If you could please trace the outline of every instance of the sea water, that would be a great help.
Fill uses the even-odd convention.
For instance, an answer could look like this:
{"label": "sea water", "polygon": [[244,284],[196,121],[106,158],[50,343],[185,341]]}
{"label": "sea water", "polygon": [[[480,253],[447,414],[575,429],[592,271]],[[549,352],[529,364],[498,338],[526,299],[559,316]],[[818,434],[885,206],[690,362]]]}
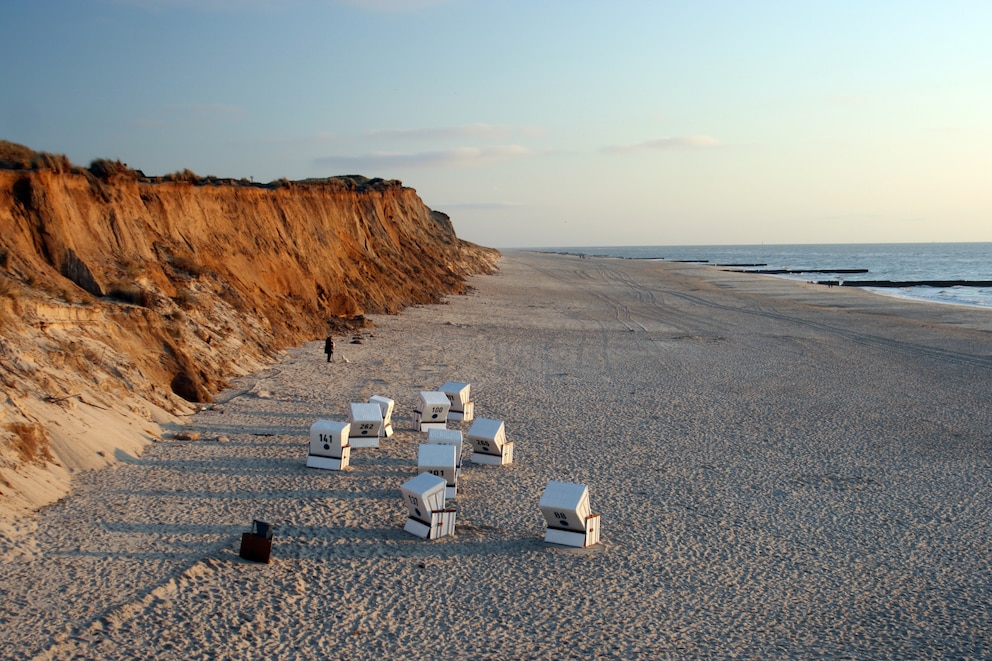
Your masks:
{"label": "sea water", "polygon": [[[771,276],[812,281],[843,281],[847,283],[859,280],[912,281],[992,281],[992,243],[911,243],[907,244],[838,244],[708,246],[636,246],[536,248],[540,251],[640,259],[658,259],[668,261],[692,261],[739,270],[780,269],[792,270],[867,269],[866,273],[794,273]],[[885,295],[950,304],[992,307],[992,287],[957,286],[951,287],[911,286],[898,288],[882,287],[864,289]]]}

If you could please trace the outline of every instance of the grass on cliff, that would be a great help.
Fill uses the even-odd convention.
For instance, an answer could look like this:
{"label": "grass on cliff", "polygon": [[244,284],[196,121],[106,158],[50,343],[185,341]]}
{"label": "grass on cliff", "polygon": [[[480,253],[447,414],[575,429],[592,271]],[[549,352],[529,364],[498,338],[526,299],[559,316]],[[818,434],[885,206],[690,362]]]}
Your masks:
{"label": "grass on cliff", "polygon": [[192,256],[182,255],[176,255],[169,258],[169,262],[172,267],[178,271],[195,278],[207,275],[211,272],[209,268],[195,260]]}
{"label": "grass on cliff", "polygon": [[59,172],[70,172],[74,170],[74,166],[64,154],[52,154],[45,152],[37,152],[25,146],[0,139],[0,169],[15,169],[28,170],[49,169]]}
{"label": "grass on cliff", "polygon": [[9,306],[4,300],[16,301],[18,296],[18,288],[15,282],[10,278],[4,276],[0,276],[0,299],[5,299],[0,301],[0,328],[7,328],[14,320],[10,304]]}
{"label": "grass on cliff", "polygon": [[10,434],[8,444],[17,454],[24,463],[34,462],[39,460],[54,461],[44,427],[39,423],[16,422],[7,424],[3,427]]}
{"label": "grass on cliff", "polygon": [[147,308],[154,308],[154,297],[150,293],[134,284],[123,282],[116,282],[108,288],[107,296],[115,300]]}
{"label": "grass on cliff", "polygon": [[113,161],[106,159],[96,159],[92,161],[88,170],[92,175],[102,180],[107,180],[113,177],[122,177],[135,180],[139,178],[139,173],[126,165],[119,160]]}
{"label": "grass on cliff", "polygon": [[336,189],[365,191],[370,190],[386,190],[403,187],[401,181],[367,177],[355,174],[293,181],[284,177],[268,183],[257,182],[243,177],[239,179],[219,177],[214,175],[200,176],[188,168],[161,176],[147,176],[140,170],[132,168],[120,161],[100,158],[92,160],[88,169],[76,166],[64,155],[35,151],[23,145],[0,139],[0,169],[17,170],[39,170],[48,169],[61,173],[71,173],[89,177],[93,186],[111,179],[129,179],[147,183],[173,182],[188,183],[199,186],[228,186],[262,188],[272,190],[302,186],[330,186]]}
{"label": "grass on cliff", "polygon": [[14,278],[0,274],[0,299],[17,300],[20,296],[20,286]]}

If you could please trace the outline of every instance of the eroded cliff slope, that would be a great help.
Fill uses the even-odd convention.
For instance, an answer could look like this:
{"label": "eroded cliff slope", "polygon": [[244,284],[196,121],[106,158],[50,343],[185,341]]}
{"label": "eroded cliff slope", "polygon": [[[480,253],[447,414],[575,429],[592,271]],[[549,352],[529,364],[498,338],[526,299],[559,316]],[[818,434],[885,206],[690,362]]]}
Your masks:
{"label": "eroded cliff slope", "polygon": [[159,434],[159,424],[192,411],[195,402],[208,402],[230,379],[270,363],[278,350],[361,324],[364,313],[394,313],[411,304],[436,302],[446,295],[464,292],[466,275],[493,272],[500,253],[458,239],[447,216],[427,208],[414,190],[393,182],[355,176],[260,185],[245,181],[202,180],[191,173],[152,180],[117,163],[95,162],[86,170],[45,155],[23,162],[0,162],[0,359],[3,399],[0,403],[0,505],[28,509],[61,497],[67,489],[69,472],[113,462],[115,451],[134,453]]}

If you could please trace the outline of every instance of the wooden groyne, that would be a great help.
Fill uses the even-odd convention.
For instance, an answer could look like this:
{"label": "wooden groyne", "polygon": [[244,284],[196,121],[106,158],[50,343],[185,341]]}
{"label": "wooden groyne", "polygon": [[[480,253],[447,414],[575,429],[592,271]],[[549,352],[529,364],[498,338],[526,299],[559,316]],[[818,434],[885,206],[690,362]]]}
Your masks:
{"label": "wooden groyne", "polygon": [[834,268],[822,269],[795,269],[778,268],[774,269],[727,269],[728,272],[748,273],[778,275],[793,274],[852,274],[869,273],[868,269],[857,268],[843,269]]}
{"label": "wooden groyne", "polygon": [[747,267],[751,268],[758,267],[763,267],[767,266],[767,263],[724,263],[720,264],[717,264],[717,266],[724,267],[731,267],[740,268]]}
{"label": "wooden groyne", "polygon": [[883,280],[832,280],[828,281],[819,281],[815,283],[830,286],[843,286],[889,288],[927,287],[940,288],[961,287],[992,288],[992,280],[919,280],[905,281]]}

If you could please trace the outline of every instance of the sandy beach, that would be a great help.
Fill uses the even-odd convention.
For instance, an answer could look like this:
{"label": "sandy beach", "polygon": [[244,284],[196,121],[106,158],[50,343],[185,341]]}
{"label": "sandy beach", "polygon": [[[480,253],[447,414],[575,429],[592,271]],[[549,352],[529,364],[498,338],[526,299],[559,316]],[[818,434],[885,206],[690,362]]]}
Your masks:
{"label": "sandy beach", "polygon": [[[375,320],[358,345],[340,336],[335,362],[327,364],[319,340],[287,352],[281,363],[245,378],[187,422],[197,441],[162,440],[133,455],[120,451],[116,467],[76,475],[73,494],[0,539],[0,649],[6,659],[373,659],[992,658],[992,310],[919,303],[701,266],[507,251],[496,275],[472,278],[473,293]],[[456,535],[425,542],[403,531],[406,514],[398,486],[415,475],[417,448],[427,435],[412,429],[411,414],[420,390],[435,390],[446,381],[470,382],[476,415],[503,420],[516,449],[510,466],[479,466],[466,459],[458,489]],[[395,434],[378,449],[353,449],[350,470],[336,472],[305,467],[309,426],[318,419],[346,421],[349,405],[374,395],[396,400]],[[582,550],[546,544],[538,501],[549,479],[586,484],[602,523],[602,543]],[[276,525],[270,565],[239,558],[240,537],[255,518]],[[467,433],[470,422],[450,422]]]}

